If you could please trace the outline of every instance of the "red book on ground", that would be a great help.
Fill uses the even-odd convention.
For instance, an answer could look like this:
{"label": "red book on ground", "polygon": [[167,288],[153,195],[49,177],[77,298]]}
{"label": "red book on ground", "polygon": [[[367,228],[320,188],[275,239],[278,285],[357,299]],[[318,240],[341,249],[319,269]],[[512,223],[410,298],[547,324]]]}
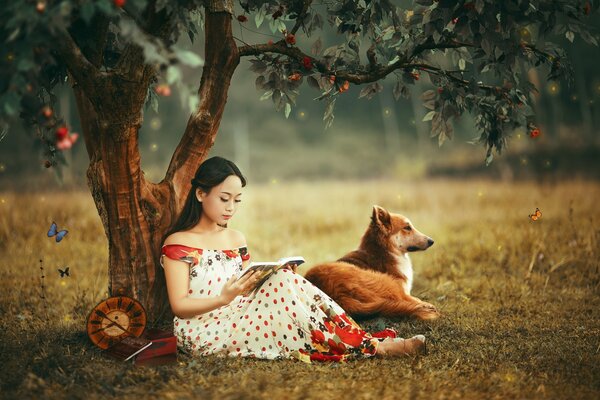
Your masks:
{"label": "red book on ground", "polygon": [[148,350],[152,346],[152,341],[148,339],[139,337],[125,337],[124,339],[107,349],[103,352],[106,354],[122,361],[127,361],[136,355],[141,354],[144,350]]}
{"label": "red book on ground", "polygon": [[174,354],[169,354],[152,358],[141,360],[136,359],[134,365],[137,367],[149,367],[165,365],[172,364],[177,364],[177,353],[172,353]]}
{"label": "red book on ground", "polygon": [[177,341],[172,332],[154,328],[147,328],[141,336],[141,337],[152,341],[152,345],[137,354],[136,361],[141,361],[153,358],[177,353]]}

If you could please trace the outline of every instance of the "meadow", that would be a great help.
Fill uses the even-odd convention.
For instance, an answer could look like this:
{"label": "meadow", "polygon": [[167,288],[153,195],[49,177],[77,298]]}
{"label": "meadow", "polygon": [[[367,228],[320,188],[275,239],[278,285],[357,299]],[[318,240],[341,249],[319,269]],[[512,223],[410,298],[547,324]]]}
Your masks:
{"label": "meadow", "polygon": [[[140,368],[106,358],[90,343],[84,331],[85,321],[92,306],[107,297],[107,241],[90,194],[84,191],[30,193],[0,192],[0,252],[3,262],[0,272],[0,398],[101,399],[167,398],[270,399],[345,398],[370,399],[587,399],[600,398],[600,211],[596,208],[600,193],[600,183],[593,181],[541,183],[533,182],[422,180],[417,181],[271,182],[267,184],[250,184],[231,227],[245,233],[253,260],[269,260],[290,255],[304,255],[307,267],[337,258],[356,247],[369,221],[374,203],[409,217],[417,228],[436,240],[432,249],[411,255],[416,274],[413,294],[438,306],[443,315],[439,320],[424,322],[409,319],[360,321],[365,328],[376,330],[389,325],[405,336],[425,333],[429,342],[427,354],[415,358],[353,360],[345,364],[306,364],[290,361],[268,361],[212,357],[194,358],[179,353],[177,364]],[[45,234],[52,220],[70,231],[59,245]],[[45,302],[41,297],[40,260],[43,260]],[[534,222],[528,217],[538,207],[542,212],[542,218]],[[70,267],[71,277],[60,277],[57,268]]]}

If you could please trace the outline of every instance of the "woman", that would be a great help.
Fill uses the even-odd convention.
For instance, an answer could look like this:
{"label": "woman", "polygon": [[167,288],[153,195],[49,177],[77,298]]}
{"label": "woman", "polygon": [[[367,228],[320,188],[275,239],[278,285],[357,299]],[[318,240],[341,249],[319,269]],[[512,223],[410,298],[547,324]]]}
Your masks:
{"label": "woman", "polygon": [[381,341],[361,329],[332,299],[290,268],[280,270],[274,274],[256,290],[257,277],[250,273],[238,279],[238,273],[248,266],[250,257],[244,234],[227,227],[227,223],[235,214],[242,199],[242,189],[247,184],[237,165],[221,157],[213,157],[202,163],[197,170],[181,215],[165,241],[162,250],[161,263],[165,271],[169,301],[174,315],[174,327],[179,346],[198,355],[217,354],[268,359],[294,358],[307,362],[314,360],[344,361],[348,359],[375,356],[395,356],[419,353],[424,347],[425,339],[421,334],[410,339],[391,338]]}

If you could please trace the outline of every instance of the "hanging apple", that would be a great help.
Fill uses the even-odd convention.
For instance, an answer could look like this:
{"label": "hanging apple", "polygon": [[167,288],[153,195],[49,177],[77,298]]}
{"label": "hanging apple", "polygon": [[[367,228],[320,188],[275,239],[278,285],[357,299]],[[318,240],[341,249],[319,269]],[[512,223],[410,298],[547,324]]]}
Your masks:
{"label": "hanging apple", "polygon": [[62,126],[58,128],[57,128],[56,132],[55,132],[57,140],[60,140],[58,141],[65,139],[68,135],[68,129],[66,126]]}

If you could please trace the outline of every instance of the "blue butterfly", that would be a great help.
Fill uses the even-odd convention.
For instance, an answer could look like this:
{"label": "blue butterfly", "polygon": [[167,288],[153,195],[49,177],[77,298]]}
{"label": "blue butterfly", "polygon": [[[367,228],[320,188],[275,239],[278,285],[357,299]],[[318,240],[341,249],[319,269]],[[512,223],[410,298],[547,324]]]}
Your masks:
{"label": "blue butterfly", "polygon": [[55,222],[53,222],[50,227],[47,234],[48,237],[56,236],[55,238],[56,242],[60,242],[67,234],[69,230],[63,230],[57,231],[57,226]]}
{"label": "blue butterfly", "polygon": [[70,276],[69,271],[69,267],[66,267],[64,271],[60,269],[58,269],[58,271],[60,274],[60,276],[61,278],[65,276],[65,274],[68,278]]}

